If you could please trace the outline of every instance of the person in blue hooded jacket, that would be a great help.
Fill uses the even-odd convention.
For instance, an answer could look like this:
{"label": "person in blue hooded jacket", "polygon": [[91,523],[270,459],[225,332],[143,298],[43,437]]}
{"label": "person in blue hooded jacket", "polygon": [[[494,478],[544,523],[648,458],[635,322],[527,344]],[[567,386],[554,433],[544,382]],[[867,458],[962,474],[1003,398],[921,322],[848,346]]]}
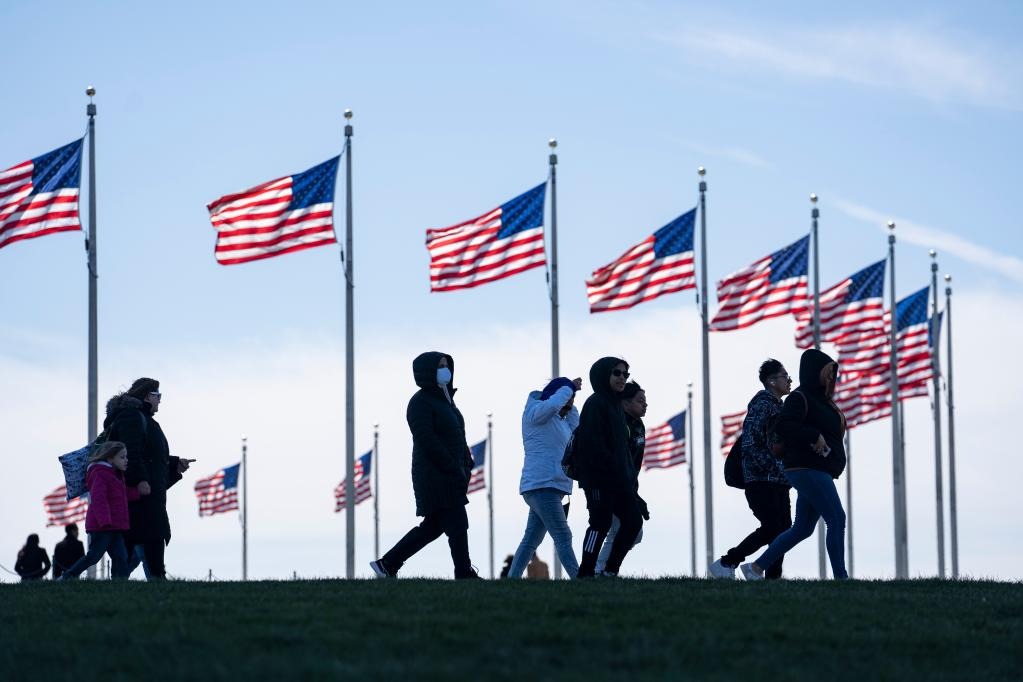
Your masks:
{"label": "person in blue hooded jacket", "polygon": [[575,393],[581,388],[582,380],[559,377],[550,381],[542,391],[533,391],[528,396],[522,418],[522,434],[524,450],[524,462],[520,480],[520,492],[529,509],[525,532],[509,569],[508,578],[519,578],[547,533],[551,535],[557,555],[569,576],[575,578],[578,572],[578,565],[572,546],[572,536],[562,504],[563,496],[572,494],[573,482],[563,471],[561,464],[566,446],[579,423],[579,414],[574,405]]}

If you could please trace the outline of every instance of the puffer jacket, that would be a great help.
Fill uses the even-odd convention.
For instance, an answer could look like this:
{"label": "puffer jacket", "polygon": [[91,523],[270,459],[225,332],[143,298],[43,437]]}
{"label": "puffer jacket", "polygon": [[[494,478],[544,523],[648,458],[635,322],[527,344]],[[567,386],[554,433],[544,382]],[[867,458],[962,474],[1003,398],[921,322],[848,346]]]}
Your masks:
{"label": "puffer jacket", "polygon": [[86,517],[85,526],[87,532],[108,531],[127,531],[130,527],[128,502],[136,500],[140,497],[136,486],[126,487],[123,474],[107,462],[95,462],[88,467],[86,478],[86,486],[91,494]]}
{"label": "puffer jacket", "polygon": [[563,386],[546,400],[541,400],[541,391],[533,391],[528,396],[522,417],[522,433],[524,452],[524,462],[520,479],[519,494],[548,487],[569,494],[573,492],[573,481],[564,474],[561,464],[565,448],[579,422],[579,411],[573,406],[563,418],[559,413],[574,395],[573,388]]}

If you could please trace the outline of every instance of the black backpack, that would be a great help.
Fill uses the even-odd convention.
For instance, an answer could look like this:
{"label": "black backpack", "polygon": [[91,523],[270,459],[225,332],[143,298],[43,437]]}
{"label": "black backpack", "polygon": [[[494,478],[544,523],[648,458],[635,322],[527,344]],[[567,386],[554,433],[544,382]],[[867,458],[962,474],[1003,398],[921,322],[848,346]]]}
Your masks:
{"label": "black backpack", "polygon": [[562,469],[566,476],[573,480],[578,480],[578,472],[573,450],[575,433],[574,431],[565,447],[564,453],[561,462]]}
{"label": "black backpack", "polygon": [[731,487],[741,489],[745,489],[745,484],[742,465],[742,437],[740,433],[725,459],[724,470],[724,476],[726,484]]}

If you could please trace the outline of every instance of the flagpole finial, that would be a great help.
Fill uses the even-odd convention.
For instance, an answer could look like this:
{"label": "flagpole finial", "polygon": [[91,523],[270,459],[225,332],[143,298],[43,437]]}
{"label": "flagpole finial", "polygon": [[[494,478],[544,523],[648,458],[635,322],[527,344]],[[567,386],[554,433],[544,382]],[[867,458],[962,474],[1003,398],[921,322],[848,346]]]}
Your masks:
{"label": "flagpole finial", "polygon": [[930,250],[929,251],[929,256],[933,259],[935,259],[937,255],[937,254],[936,250],[932,249]]}
{"label": "flagpole finial", "polygon": [[815,204],[818,200],[818,196],[814,193],[811,193],[809,198],[811,202]]}
{"label": "flagpole finial", "polygon": [[353,115],[353,113],[351,109],[350,108],[346,108],[343,115],[346,120],[351,120]]}
{"label": "flagpole finial", "polygon": [[699,176],[703,177],[706,173],[706,171],[705,167],[701,166],[699,166],[697,170]]}
{"label": "flagpole finial", "polygon": [[952,281],[952,277],[950,274],[946,274],[945,276],[944,274],[944,280],[948,283],[950,283]]}
{"label": "flagpole finial", "polygon": [[96,93],[96,89],[92,85],[88,85],[85,92],[87,96],[91,98],[95,96]]}
{"label": "flagpole finial", "polygon": [[553,150],[557,148],[558,144],[556,139],[554,138],[550,138],[548,142],[548,146]]}
{"label": "flagpole finial", "polygon": [[894,232],[896,225],[894,221],[887,221],[887,226],[890,231]]}

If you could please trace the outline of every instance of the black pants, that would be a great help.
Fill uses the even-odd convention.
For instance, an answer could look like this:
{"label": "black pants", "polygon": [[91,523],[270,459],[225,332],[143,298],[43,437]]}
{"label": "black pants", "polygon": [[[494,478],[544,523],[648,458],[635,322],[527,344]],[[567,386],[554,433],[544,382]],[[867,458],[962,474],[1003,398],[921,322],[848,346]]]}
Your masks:
{"label": "black pants", "polygon": [[134,554],[136,546],[142,546],[147,567],[147,580],[152,581],[164,580],[166,578],[165,557],[166,541],[162,538],[147,538],[142,541],[135,544],[128,544],[127,549],[129,557]]}
{"label": "black pants", "polygon": [[[721,558],[721,563],[728,566],[736,567],[761,547],[768,545],[779,535],[791,527],[792,521],[789,488],[783,485],[765,482],[751,482],[746,485],[745,493],[748,504],[754,515],[761,525]],[[781,577],[783,556],[766,569],[765,574],[768,579],[775,579]]]}
{"label": "black pants", "polygon": [[636,538],[643,525],[643,521],[637,497],[633,491],[615,491],[605,488],[584,488],[589,514],[589,526],[584,536],[582,556],[578,577],[593,577],[599,552],[612,524],[612,517],[617,516],[621,525],[612,545],[611,553],[605,565],[605,572],[617,574],[626,555],[635,543]]}
{"label": "black pants", "polygon": [[468,520],[464,505],[458,507],[439,510],[426,516],[420,525],[413,528],[390,550],[381,558],[385,565],[392,573],[396,573],[407,560],[423,548],[444,534],[448,536],[448,542],[454,566],[456,578],[469,577],[473,572],[469,555],[467,534]]}

